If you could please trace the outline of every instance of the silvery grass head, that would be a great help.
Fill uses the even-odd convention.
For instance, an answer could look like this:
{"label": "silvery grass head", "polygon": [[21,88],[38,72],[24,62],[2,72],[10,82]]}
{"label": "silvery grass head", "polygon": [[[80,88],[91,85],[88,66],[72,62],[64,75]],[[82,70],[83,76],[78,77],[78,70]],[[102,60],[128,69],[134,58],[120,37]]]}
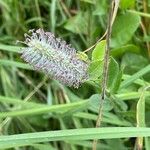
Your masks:
{"label": "silvery grass head", "polygon": [[87,72],[88,68],[88,64],[84,61],[77,57],[77,54],[75,49],[70,46],[72,45],[67,45],[65,41],[61,40],[60,38],[56,38],[51,32],[46,32],[42,29],[37,29],[39,30],[31,30],[29,31],[30,35],[26,34],[25,35],[25,40],[23,43],[27,45],[27,47],[21,49],[21,57],[32,66],[33,66],[35,70],[39,70],[43,72],[52,78],[60,81],[60,82],[69,86],[74,86],[72,87],[78,88],[81,83],[88,79],[88,74]]}

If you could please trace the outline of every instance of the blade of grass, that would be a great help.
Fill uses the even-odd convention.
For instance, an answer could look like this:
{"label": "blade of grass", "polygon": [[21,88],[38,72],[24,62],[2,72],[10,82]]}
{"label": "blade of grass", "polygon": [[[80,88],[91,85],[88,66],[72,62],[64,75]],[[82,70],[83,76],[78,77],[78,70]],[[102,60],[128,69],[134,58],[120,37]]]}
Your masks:
{"label": "blade of grass", "polygon": [[21,48],[22,47],[16,46],[8,45],[0,44],[0,50],[6,51],[19,53],[19,52]]}
{"label": "blade of grass", "polygon": [[10,97],[0,96],[0,102],[11,104],[21,105],[22,106],[31,108],[32,107],[38,107],[36,106],[40,107],[45,106],[44,104],[40,104],[32,102],[26,102],[20,99],[12,98]]}
{"label": "blade of grass", "polygon": [[[71,144],[71,143],[75,145],[82,146],[85,148],[89,148],[90,150],[92,147],[92,143],[89,141],[68,141],[69,144]],[[106,144],[100,143],[99,143],[98,143],[97,147],[98,149],[102,149],[105,150],[103,149],[107,150],[111,148]],[[66,141],[66,143],[67,143],[67,142]],[[87,150],[88,149],[86,149],[86,150]]]}
{"label": "blade of grass", "polygon": [[130,77],[123,81],[120,87],[121,88],[125,88],[131,84],[137,79],[150,72],[150,65],[148,65],[136,73],[134,74]]}
{"label": "blade of grass", "polygon": [[[104,111],[103,118],[103,122],[105,123],[114,124],[112,125],[127,126],[131,126],[131,123],[125,120],[121,120],[117,117],[116,116],[111,114],[111,117],[108,113],[107,115]],[[96,120],[97,116],[97,115],[90,113],[80,112],[75,113],[73,116],[79,118],[87,119],[92,120]]]}
{"label": "blade of grass", "polygon": [[145,137],[145,150],[150,150],[150,138],[149,137]]}
{"label": "blade of grass", "polygon": [[40,18],[41,18],[41,20],[40,20],[38,21],[39,23],[39,25],[42,29],[43,27],[42,20],[41,22],[42,18],[41,17],[40,7],[39,6],[39,1],[37,0],[35,0],[35,7],[37,12],[37,16]]}
{"label": "blade of grass", "polygon": [[[146,81],[141,79],[138,79],[133,82],[136,84],[142,86],[148,85],[150,83]],[[127,80],[128,78],[132,76],[133,75],[130,75],[124,74],[122,77],[123,80]]]}
{"label": "blade of grass", "polygon": [[36,149],[39,150],[43,150],[41,149],[48,150],[58,150],[49,144],[32,144],[34,145],[30,145],[32,146]]}
{"label": "blade of grass", "polygon": [[51,112],[58,112],[58,113],[62,111],[67,111],[75,109],[76,111],[76,109],[80,109],[87,106],[89,101],[85,100],[86,101],[82,101],[66,104],[56,105],[50,106],[46,106],[35,108],[23,110],[14,111],[10,112],[1,112],[0,114],[0,118],[11,117],[26,116],[30,115],[34,115],[43,114]]}
{"label": "blade of grass", "polygon": [[100,128],[95,128],[77,129],[64,130],[56,131],[51,131],[32,133],[20,134],[14,135],[0,136],[0,148],[10,148],[20,146],[30,145],[35,143],[42,142],[52,141],[73,140],[88,140],[97,138],[98,139],[105,139],[124,138],[135,137],[140,136],[149,137],[150,135],[150,128],[146,128],[128,127],[111,127],[105,128],[107,127],[102,127]]}
{"label": "blade of grass", "polygon": [[[138,100],[136,112],[137,126],[138,127],[145,127],[145,91],[144,89],[141,95],[139,100]],[[137,140],[137,149],[142,150],[143,148],[143,137],[138,137]]]}
{"label": "blade of grass", "polygon": [[[7,103],[14,104],[19,104],[23,106],[27,106],[27,108],[30,103],[32,104],[29,106],[36,106],[34,105],[38,106],[36,105],[40,106],[38,108],[34,108],[29,110],[28,109],[26,110],[21,110],[10,112],[2,112],[0,113],[0,117],[4,117],[2,118],[9,117],[24,116],[33,115],[42,114],[50,112],[56,112],[68,110],[81,106],[81,107],[87,105],[88,105],[89,100],[80,101],[68,104],[57,105],[51,106],[47,106],[40,104],[35,104],[37,103],[33,104],[32,102],[26,102],[26,103],[18,99],[13,99],[8,97],[4,97],[0,96],[0,101],[3,101]],[[132,93],[118,94],[115,96],[120,100],[129,100],[136,99],[140,97],[141,93],[135,92],[130,92]],[[145,92],[145,96],[150,96],[150,94],[149,92]]]}
{"label": "blade of grass", "polygon": [[34,17],[30,19],[29,19],[24,23],[27,24],[27,25],[34,22],[45,22],[47,21],[40,17]]}
{"label": "blade of grass", "polygon": [[141,12],[134,10],[129,10],[127,11],[135,14],[137,14],[143,17],[147,17],[150,18],[150,14],[148,13]]}
{"label": "blade of grass", "polygon": [[[137,99],[141,96],[141,92],[130,92],[126,93],[118,94],[115,95],[117,99],[118,98],[120,100],[130,100]],[[145,97],[150,97],[150,92],[145,92]]]}
{"label": "blade of grass", "polygon": [[29,70],[33,70],[33,68],[29,65],[24,63],[13,61],[2,59],[0,61],[0,65],[11,66],[20,68]]}
{"label": "blade of grass", "polygon": [[56,2],[58,1],[54,0],[53,0],[51,4],[51,14],[50,12],[51,19],[50,17],[51,21],[51,24],[52,32],[55,32],[55,27],[56,19],[55,15],[56,17],[55,13],[56,7]]}

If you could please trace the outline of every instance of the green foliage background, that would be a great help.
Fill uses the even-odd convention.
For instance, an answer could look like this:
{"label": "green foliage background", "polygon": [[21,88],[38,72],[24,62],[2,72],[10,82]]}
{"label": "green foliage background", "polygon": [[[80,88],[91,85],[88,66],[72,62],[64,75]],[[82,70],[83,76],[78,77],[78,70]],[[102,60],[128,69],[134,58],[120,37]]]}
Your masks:
{"label": "green foliage background", "polygon": [[[150,66],[149,62],[150,54],[150,13],[150,0],[121,0],[118,13],[115,22],[113,26],[111,42],[111,54],[109,70],[108,89],[109,95],[104,104],[102,124],[101,129],[94,129],[100,103],[101,83],[103,62],[104,54],[105,40],[99,42],[95,48],[86,53],[91,61],[91,64],[89,68],[90,80],[85,83],[78,89],[69,88],[61,84],[57,81],[47,78],[47,76],[39,72],[34,71],[29,65],[24,63],[20,58],[20,46],[15,44],[17,40],[24,40],[24,34],[30,29],[34,29],[42,28],[47,31],[50,31],[70,43],[79,51],[84,51],[95,43],[104,33],[106,29],[109,5],[110,0],[0,0],[0,135],[0,149],[39,150],[87,150],[92,148],[92,139],[97,138],[103,139],[98,145],[98,149],[115,150],[123,150],[134,149],[136,146],[136,138],[130,138],[139,136],[138,141],[146,150],[150,150],[150,140],[146,137],[150,136],[150,94],[149,90],[150,84]],[[9,136],[13,134],[20,134],[15,136]],[[77,129],[75,130],[66,130],[68,129]],[[56,132],[53,130],[61,130]],[[28,133],[23,135],[21,133]]]}

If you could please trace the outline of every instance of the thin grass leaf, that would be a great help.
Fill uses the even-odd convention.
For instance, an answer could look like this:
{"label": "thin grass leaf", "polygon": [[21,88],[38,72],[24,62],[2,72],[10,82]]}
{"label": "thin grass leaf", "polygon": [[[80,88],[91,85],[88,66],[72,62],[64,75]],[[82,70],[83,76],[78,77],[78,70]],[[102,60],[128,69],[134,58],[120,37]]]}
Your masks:
{"label": "thin grass leaf", "polygon": [[[137,123],[137,127],[145,127],[145,93],[144,95],[145,90],[144,90],[141,95],[139,101],[138,99],[136,114]],[[139,149],[143,149],[143,137],[138,137],[137,140],[137,148]]]}
{"label": "thin grass leaf", "polygon": [[23,110],[14,111],[10,112],[1,112],[0,114],[0,118],[11,117],[26,116],[36,115],[43,114],[51,112],[59,113],[68,111],[79,110],[82,108],[82,109],[86,107],[87,107],[89,101],[78,101],[80,102],[76,102],[67,104],[56,105],[50,106],[46,106],[35,108]]}
{"label": "thin grass leaf", "polygon": [[150,72],[150,65],[148,65],[136,73],[132,75],[132,76],[127,79],[123,81],[120,87],[121,88],[125,88],[131,84],[136,80],[143,76],[144,75]]}
{"label": "thin grass leaf", "polygon": [[[129,122],[128,121],[119,119],[117,116],[111,114],[110,116],[110,113],[105,113],[104,111],[103,116],[103,123],[108,123],[113,125],[126,126],[131,126],[133,125]],[[91,120],[95,120],[96,122],[97,116],[97,115],[90,113],[78,112],[76,113],[72,116],[79,118]]]}
{"label": "thin grass leaf", "polygon": [[53,0],[51,6],[51,14],[50,12],[51,16],[51,24],[52,32],[56,33],[55,32],[55,30],[56,24],[55,26],[56,22],[56,13],[55,15],[56,8],[56,4],[57,0]]}
{"label": "thin grass leaf", "polygon": [[105,128],[100,127],[102,128],[96,128],[78,129],[63,130],[57,131],[51,131],[32,133],[20,134],[12,135],[0,136],[0,148],[9,148],[21,146],[30,145],[35,143],[53,141],[78,140],[82,140],[99,139],[105,139],[124,138],[136,137],[139,136],[150,137],[150,128],[146,128],[128,127],[111,127]]}
{"label": "thin grass leaf", "polygon": [[150,14],[148,13],[141,12],[134,10],[128,10],[128,12],[139,15],[139,16],[146,17],[150,18]]}
{"label": "thin grass leaf", "polygon": [[[117,96],[115,97],[119,99],[117,100],[132,100],[140,98],[141,94],[141,92],[129,92],[127,93],[118,94],[114,95]],[[145,97],[150,97],[150,92],[145,92]]]}
{"label": "thin grass leaf", "polygon": [[27,102],[20,99],[3,96],[0,96],[0,102],[4,103],[11,104],[19,105],[23,107],[30,107],[28,108],[35,107],[41,107],[46,105],[38,103],[31,102]]}
{"label": "thin grass leaf", "polygon": [[19,53],[19,52],[22,47],[9,45],[0,44],[0,50],[4,51],[13,52]]}
{"label": "thin grass leaf", "polygon": [[0,65],[8,66],[21,68],[22,69],[33,70],[33,69],[30,65],[23,63],[9,60],[3,59],[0,60]]}

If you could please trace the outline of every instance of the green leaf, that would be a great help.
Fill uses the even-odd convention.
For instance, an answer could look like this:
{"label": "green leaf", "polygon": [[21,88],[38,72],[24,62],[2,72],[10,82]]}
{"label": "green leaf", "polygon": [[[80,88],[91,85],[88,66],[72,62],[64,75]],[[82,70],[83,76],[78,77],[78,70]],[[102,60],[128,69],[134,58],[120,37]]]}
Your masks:
{"label": "green leaf", "polygon": [[136,53],[140,53],[140,48],[133,44],[130,44],[116,48],[112,49],[110,52],[112,56],[116,58],[117,57],[122,57],[120,56],[124,55],[124,53],[129,52]]}
{"label": "green leaf", "polygon": [[[98,113],[100,104],[101,98],[100,94],[96,94],[92,95],[89,99],[90,103],[89,109],[93,111]],[[104,102],[103,110],[108,111],[110,111],[113,107],[111,103],[107,98]]]}
{"label": "green leaf", "polygon": [[96,46],[92,53],[92,61],[89,67],[89,72],[90,78],[91,80],[95,80],[102,75],[103,69],[103,61],[105,52],[105,48],[106,42],[104,39],[103,41],[99,42]]}
{"label": "green leaf", "polygon": [[106,40],[102,40],[104,41],[100,41],[96,46],[92,53],[92,61],[101,60],[105,59],[104,58],[105,52]]}
{"label": "green leaf", "polygon": [[116,80],[112,89],[112,92],[115,93],[117,92],[121,84],[123,72],[121,69],[118,73]]}
{"label": "green leaf", "polygon": [[66,25],[65,23],[64,28],[74,33],[78,33],[78,34],[82,33],[86,34],[87,32],[88,25],[87,20],[88,15],[87,15],[86,11],[85,13],[81,12],[80,12],[75,16],[74,16],[67,20]]}
{"label": "green leaf", "polygon": [[111,57],[109,65],[108,78],[108,83],[107,81],[108,88],[112,93],[116,92],[118,89],[121,82],[122,73],[119,71],[119,66],[117,62]]}
{"label": "green leaf", "polygon": [[138,71],[142,68],[149,64],[149,60],[145,57],[144,57],[141,55],[136,54],[132,53],[126,53],[122,58],[121,66],[125,67],[124,68],[124,73],[128,74],[132,74]]}
{"label": "green leaf", "polygon": [[97,1],[96,0],[95,10],[93,12],[94,16],[95,15],[101,16],[106,14],[108,9],[108,4],[106,0],[101,0],[101,2]]}
{"label": "green leaf", "polygon": [[133,8],[135,5],[135,0],[121,0],[120,3],[121,10],[122,9]]}
{"label": "green leaf", "polygon": [[116,21],[114,23],[112,32],[111,47],[119,47],[127,43],[132,37],[134,33],[137,29],[140,24],[140,19],[139,15],[127,12],[127,13],[122,14],[116,18]]}
{"label": "green leaf", "polygon": [[99,60],[98,60],[91,62],[91,63],[89,67],[89,71],[88,69],[89,75],[91,80],[95,80],[99,78],[98,77],[102,76],[103,66],[103,61]]}
{"label": "green leaf", "polygon": [[78,129],[74,129],[55,131],[50,131],[33,133],[29,133],[12,135],[0,136],[0,144],[1,148],[9,148],[21,146],[31,145],[35,143],[52,141],[73,140],[82,140],[101,139],[107,139],[122,138],[137,137],[142,136],[146,137],[150,137],[150,128],[146,128],[128,127],[102,127],[100,128],[96,128]]}
{"label": "green leaf", "polygon": [[113,102],[115,105],[114,106],[114,110],[117,112],[127,111],[128,109],[128,105],[126,104],[127,103],[118,99],[117,98],[116,96],[113,100]]}

